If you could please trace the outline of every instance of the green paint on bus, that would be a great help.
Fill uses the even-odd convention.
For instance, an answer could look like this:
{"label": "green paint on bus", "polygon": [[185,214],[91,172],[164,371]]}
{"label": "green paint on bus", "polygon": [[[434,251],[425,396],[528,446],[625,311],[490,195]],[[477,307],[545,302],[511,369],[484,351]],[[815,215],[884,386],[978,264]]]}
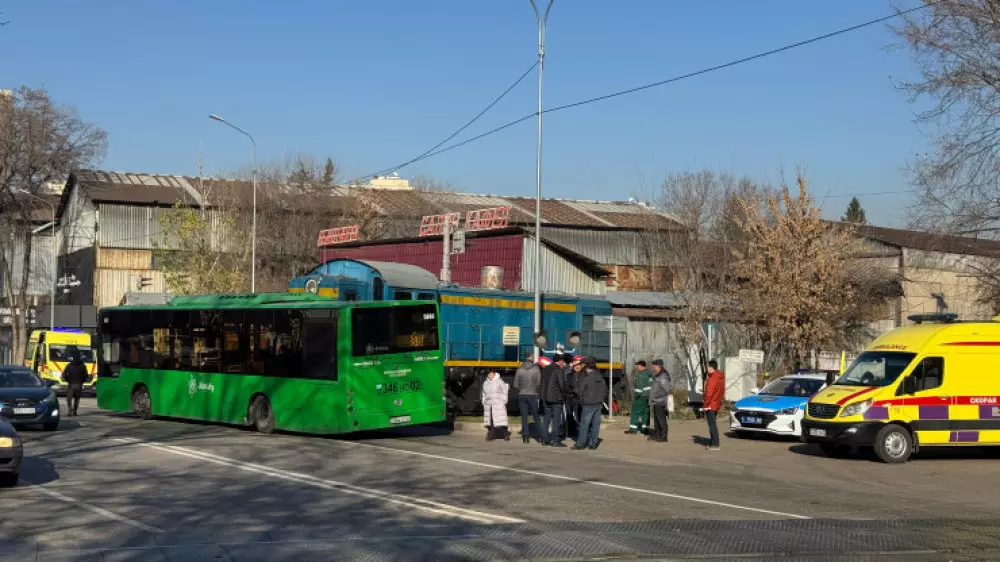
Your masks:
{"label": "green paint on bus", "polygon": [[[445,421],[446,400],[437,304],[431,301],[344,302],[307,294],[278,293],[249,295],[206,295],[177,297],[164,306],[121,306],[100,310],[97,343],[100,373],[96,387],[100,409],[252,426],[267,411],[274,429],[307,433],[332,434]],[[250,406],[259,400],[266,400],[266,410]]]}

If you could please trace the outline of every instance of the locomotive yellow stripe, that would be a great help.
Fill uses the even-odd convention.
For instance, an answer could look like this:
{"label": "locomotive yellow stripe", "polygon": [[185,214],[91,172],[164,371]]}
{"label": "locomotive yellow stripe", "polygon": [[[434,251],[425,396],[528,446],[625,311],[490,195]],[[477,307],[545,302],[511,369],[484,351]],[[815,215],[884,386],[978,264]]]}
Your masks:
{"label": "locomotive yellow stripe", "polygon": [[[317,295],[326,297],[337,298],[339,295],[339,291],[335,288],[318,288]],[[292,287],[288,289],[288,293],[304,293],[306,289],[299,287]]]}
{"label": "locomotive yellow stripe", "polygon": [[[533,310],[534,306],[533,301],[518,301],[506,299],[494,298],[470,297],[462,297],[451,295],[441,295],[441,302],[447,304],[470,306],[478,306],[500,308],[513,308],[518,309]],[[575,313],[577,309],[576,305],[572,304],[556,303],[544,303],[543,310],[554,312],[558,312]]]}

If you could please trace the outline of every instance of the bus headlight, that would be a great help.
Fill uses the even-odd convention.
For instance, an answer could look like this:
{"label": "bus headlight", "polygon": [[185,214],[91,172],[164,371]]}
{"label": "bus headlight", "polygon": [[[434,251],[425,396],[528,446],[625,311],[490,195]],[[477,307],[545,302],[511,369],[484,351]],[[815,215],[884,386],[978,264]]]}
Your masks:
{"label": "bus headlight", "polygon": [[873,399],[868,399],[868,400],[853,403],[843,408],[840,417],[846,417],[860,415],[866,412],[870,408],[873,403]]}

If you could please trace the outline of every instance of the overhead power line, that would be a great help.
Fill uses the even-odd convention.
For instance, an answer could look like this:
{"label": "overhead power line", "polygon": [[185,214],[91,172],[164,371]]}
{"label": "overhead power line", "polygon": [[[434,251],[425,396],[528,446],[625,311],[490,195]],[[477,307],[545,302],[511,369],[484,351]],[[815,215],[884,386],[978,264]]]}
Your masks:
{"label": "overhead power line", "polygon": [[[767,57],[855,31],[881,23],[948,1],[949,0],[939,0],[874,19],[780,47],[748,56],[728,62],[655,82],[542,110],[543,114],[555,112],[595,103],[696,77]],[[500,132],[535,117],[539,112],[533,112],[524,116],[465,140],[440,148],[443,142],[423,154],[389,170],[395,170],[455,149]],[[527,72],[518,81],[523,79]]]}
{"label": "overhead power line", "polygon": [[431,153],[450,141],[474,123],[497,104],[500,101],[537,67],[538,62],[536,61],[516,80],[505,90],[488,105],[469,121],[450,135],[420,155],[399,165],[381,170],[377,172],[363,176],[358,181],[367,179],[385,174],[404,167],[428,157]]}

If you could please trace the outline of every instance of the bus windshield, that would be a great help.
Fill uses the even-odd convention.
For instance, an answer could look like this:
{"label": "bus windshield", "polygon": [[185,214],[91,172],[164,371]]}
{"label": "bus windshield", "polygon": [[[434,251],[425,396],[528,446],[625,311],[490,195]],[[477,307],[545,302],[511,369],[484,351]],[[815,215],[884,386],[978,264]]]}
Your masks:
{"label": "bus windshield", "polygon": [[899,377],[917,355],[913,353],[895,352],[878,352],[870,351],[863,353],[853,362],[851,366],[834,384],[852,386],[876,386],[881,387],[890,385]]}

